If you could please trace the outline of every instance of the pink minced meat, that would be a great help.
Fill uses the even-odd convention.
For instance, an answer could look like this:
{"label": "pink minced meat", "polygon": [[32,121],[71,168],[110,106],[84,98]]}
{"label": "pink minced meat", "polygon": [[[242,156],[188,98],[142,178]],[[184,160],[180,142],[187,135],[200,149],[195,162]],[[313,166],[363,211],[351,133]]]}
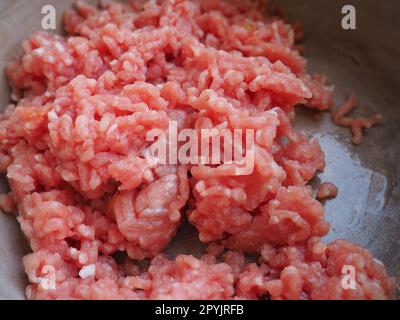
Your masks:
{"label": "pink minced meat", "polygon": [[338,109],[332,112],[332,117],[334,122],[339,125],[351,128],[352,134],[352,142],[357,145],[362,144],[363,140],[363,131],[377,125],[381,124],[383,121],[382,115],[378,114],[373,115],[369,117],[349,117],[348,115],[352,110],[356,108],[357,104],[357,100],[356,96],[352,93],[347,99]]}
{"label": "pink minced meat", "polygon": [[267,204],[260,206],[256,215],[252,220],[248,228],[229,237],[224,241],[227,247],[246,252],[259,252],[265,243],[288,244],[302,243],[312,236],[323,236],[329,231],[329,224],[323,220],[323,208],[321,203],[311,197],[310,191],[305,188],[295,187],[293,186],[288,188],[280,188],[277,193],[275,198],[271,200]]}
{"label": "pink minced meat", "polygon": [[131,191],[117,192],[114,196],[112,208],[119,230],[129,241],[126,248],[128,255],[134,259],[141,259],[153,256],[160,252],[168,243],[178,228],[181,217],[180,209],[184,206],[188,198],[189,193],[188,186],[187,171],[184,167],[174,168],[165,168],[160,166],[154,170],[162,176],[139,191]]}
{"label": "pink minced meat", "polygon": [[[64,14],[64,26],[69,36],[63,37],[44,32],[35,33],[23,43],[23,55],[9,64],[6,71],[12,90],[13,102],[0,117],[0,171],[7,175],[12,192],[0,197],[0,207],[7,212],[19,211],[17,218],[32,250],[24,259],[24,266],[30,282],[26,292],[29,299],[310,299],[392,298],[394,282],[387,274],[384,267],[365,250],[341,240],[326,246],[318,239],[329,231],[322,204],[314,199],[308,182],[325,167],[324,155],[318,141],[309,139],[293,127],[295,105],[301,104],[320,110],[331,110],[333,89],[322,75],[306,73],[306,62],[295,43],[302,35],[301,27],[269,14],[265,15],[266,1],[184,0],[162,0],[107,4],[101,10],[80,1]],[[254,129],[255,169],[250,175],[242,175],[236,163],[225,163],[219,166],[174,164],[162,165],[145,157],[150,144],[145,138],[150,129],[166,130],[170,120],[177,121],[179,129]],[[207,253],[199,259],[189,255],[169,259],[161,253],[179,228],[184,214],[197,229],[200,240],[210,244]],[[358,273],[356,290],[348,291],[339,286],[343,264],[353,264]],[[360,135],[356,133],[377,123],[360,119],[348,121],[342,107],[334,121],[352,127],[358,142]],[[43,287],[44,267],[53,267],[55,288]],[[259,256],[259,263],[248,263],[243,252],[251,252]],[[136,262],[144,259],[150,261],[149,267]],[[115,256],[118,252],[126,255],[123,261]]]}
{"label": "pink minced meat", "polygon": [[75,265],[64,258],[62,248],[57,248],[55,252],[39,250],[25,257],[24,262],[25,267],[28,271],[29,280],[33,283],[38,282],[37,274],[40,274],[40,268],[44,265],[53,265],[56,269],[57,290],[46,290],[41,286],[31,285],[27,292],[28,298],[47,299],[64,299],[68,298],[85,299],[231,299],[234,295],[234,274],[231,266],[225,263],[218,263],[213,259],[205,256],[203,261],[189,255],[181,255],[172,261],[161,255],[156,256],[152,261],[147,271],[143,272],[133,265],[128,268],[119,268],[111,257],[100,256],[94,264],[87,265],[84,274]]}
{"label": "pink minced meat", "polygon": [[[319,238],[313,237],[308,240],[306,244],[297,246],[275,247],[267,245],[262,249],[259,263],[246,263],[242,253],[228,250],[220,258],[220,252],[208,253],[200,259],[182,254],[172,261],[161,255],[154,258],[147,271],[142,271],[134,265],[119,267],[110,256],[100,256],[96,263],[87,265],[84,274],[74,263],[63,258],[64,248],[52,248],[48,250],[39,250],[24,257],[24,264],[31,282],[36,284],[39,280],[38,276],[43,265],[53,265],[56,269],[57,290],[45,290],[42,286],[34,285],[29,286],[27,292],[28,298],[47,299],[64,299],[68,298],[83,299],[257,299],[261,298],[278,299],[389,299],[393,298],[394,279],[388,277],[382,263],[372,257],[368,251],[343,240],[333,242],[327,246],[321,242]],[[342,289],[342,268],[347,265],[353,265],[356,271],[355,290]]]}
{"label": "pink minced meat", "polygon": [[322,183],[317,187],[316,198],[320,200],[328,199],[337,197],[338,192],[338,188],[333,184],[329,182],[325,182],[323,183]]}
{"label": "pink minced meat", "polygon": [[[318,237],[311,237],[305,245],[276,248],[269,245],[263,248],[260,260],[260,265],[250,264],[240,273],[236,286],[237,297],[255,299],[266,295],[271,299],[310,299],[314,300],[361,299],[387,299],[394,298],[394,292],[395,280],[387,276],[385,268],[381,262],[373,258],[371,254],[366,250],[343,240],[338,240],[326,245],[322,243]],[[352,265],[355,270],[355,289],[346,289],[342,286],[343,276],[343,267],[347,265]]]}

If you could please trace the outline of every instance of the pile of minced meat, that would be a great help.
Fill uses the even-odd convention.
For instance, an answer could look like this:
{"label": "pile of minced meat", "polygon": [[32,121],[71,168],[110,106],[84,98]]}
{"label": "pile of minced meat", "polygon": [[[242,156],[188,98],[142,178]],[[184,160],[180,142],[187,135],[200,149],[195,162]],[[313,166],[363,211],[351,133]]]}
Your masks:
{"label": "pile of minced meat", "polygon": [[[302,28],[266,11],[265,1],[185,0],[132,0],[128,4],[114,3],[105,4],[99,9],[80,1],[63,15],[66,38],[44,32],[35,33],[23,43],[24,54],[10,63],[6,70],[12,89],[13,102],[0,117],[0,170],[7,175],[12,192],[0,196],[0,205],[3,211],[15,213],[33,251],[22,260],[30,283],[25,293],[29,299],[385,299],[393,298],[395,281],[386,274],[385,267],[366,250],[343,240],[325,244],[320,240],[331,228],[324,218],[324,209],[307,183],[325,166],[324,155],[317,140],[311,140],[293,128],[294,107],[299,104],[322,110],[331,110],[333,89],[322,75],[306,73],[306,63],[296,42],[302,35]],[[144,157],[149,144],[145,135],[152,129],[167,130],[170,121],[176,121],[180,129],[253,129],[255,141],[254,169],[251,174],[239,175],[235,163],[212,165],[159,164]],[[202,257],[181,254],[173,260],[162,253],[181,225],[186,220],[196,228],[200,240],[209,246]],[[354,96],[332,116],[335,122],[352,128],[355,143],[361,142],[362,130],[380,122],[380,116],[352,119],[345,115],[355,105]],[[356,288],[347,290],[342,284],[343,269],[348,264],[356,270]],[[42,286],[44,266],[52,266],[55,271],[55,289]],[[318,192],[322,198],[336,195],[335,186],[327,184]],[[247,253],[253,254],[252,263],[247,258]]]}

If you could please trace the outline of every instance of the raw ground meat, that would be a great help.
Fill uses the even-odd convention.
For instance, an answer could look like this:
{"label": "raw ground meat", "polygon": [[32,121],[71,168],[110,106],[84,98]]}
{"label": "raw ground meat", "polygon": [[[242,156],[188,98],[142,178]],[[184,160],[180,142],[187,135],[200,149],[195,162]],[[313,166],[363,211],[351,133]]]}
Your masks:
{"label": "raw ground meat", "polygon": [[338,193],[338,189],[334,184],[327,182],[323,182],[325,183],[321,183],[317,188],[316,198],[320,200],[328,199],[336,197]]}
{"label": "raw ground meat", "polygon": [[356,96],[352,94],[348,98],[337,110],[332,112],[332,118],[335,123],[339,125],[352,128],[351,129],[353,137],[352,140],[354,144],[358,145],[362,144],[363,138],[363,130],[367,129],[380,124],[384,121],[382,117],[379,113],[369,117],[349,117],[346,115],[356,108],[357,104],[357,100]]}
{"label": "raw ground meat", "polygon": [[[24,54],[8,64],[6,72],[12,88],[12,103],[0,117],[0,171],[7,175],[12,192],[0,196],[0,207],[7,212],[18,212],[17,218],[32,250],[23,261],[30,283],[26,291],[28,299],[392,299],[396,281],[387,275],[384,266],[366,250],[341,240],[325,245],[319,239],[329,231],[322,204],[314,198],[308,182],[325,167],[324,154],[318,142],[310,139],[293,128],[295,106],[299,104],[320,110],[332,110],[333,88],[321,74],[309,75],[297,42],[303,35],[302,28],[266,11],[266,1],[184,0],[132,0],[125,4],[111,2],[99,9],[78,0],[74,9],[66,10],[63,20],[68,36],[63,37],[44,32],[36,32],[22,44]],[[238,163],[223,163],[219,165],[191,164],[163,164],[146,156],[151,143],[145,139],[151,129],[167,130],[170,121],[176,121],[179,129],[227,129],[254,129],[254,171],[244,176]],[[198,229],[200,241],[210,244],[207,253],[200,258],[182,254],[171,260],[162,253],[179,228],[184,215]],[[380,122],[377,116],[372,119],[345,117],[355,103],[352,99],[333,114],[334,122],[352,127],[355,143],[360,143],[362,130]],[[356,290],[341,287],[344,265],[352,265],[356,271]],[[45,287],[43,281],[51,270],[55,288]],[[244,256],[248,252],[258,255],[260,261],[250,263]]]}
{"label": "raw ground meat", "polygon": [[[236,285],[236,292],[239,298],[260,298],[267,294],[270,299],[291,299],[336,300],[383,299],[394,298],[393,289],[396,281],[392,278],[388,278],[383,264],[372,257],[368,251],[343,240],[337,240],[325,246],[318,237],[312,237],[304,245],[275,248],[267,244],[261,251],[260,265],[250,264],[239,275]],[[355,290],[344,290],[342,284],[342,268],[346,265],[352,265],[356,271]]]}

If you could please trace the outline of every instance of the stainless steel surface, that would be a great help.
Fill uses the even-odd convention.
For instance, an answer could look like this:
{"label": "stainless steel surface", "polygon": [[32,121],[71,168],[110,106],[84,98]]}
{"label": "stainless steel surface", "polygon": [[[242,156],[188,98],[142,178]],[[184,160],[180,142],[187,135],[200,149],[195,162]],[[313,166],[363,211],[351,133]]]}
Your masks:
{"label": "stainless steel surface", "polygon": [[[327,163],[326,170],[316,180],[335,182],[340,191],[337,198],[326,203],[326,217],[332,224],[332,229],[326,240],[344,238],[366,247],[386,264],[391,275],[400,277],[400,189],[398,184],[400,180],[400,65],[399,61],[400,53],[399,30],[400,2],[396,0],[388,0],[381,2],[370,0],[345,1],[337,0],[283,0],[278,2],[283,3],[292,17],[304,24],[306,33],[305,46],[310,70],[326,74],[331,82],[336,85],[335,104],[340,104],[350,92],[354,92],[359,97],[359,107],[355,113],[368,115],[375,112],[383,113],[385,124],[368,131],[363,145],[358,147],[352,146],[350,130],[333,125],[327,113],[318,121],[313,120],[312,112],[299,109],[297,115],[297,127],[311,136],[318,137],[326,154]],[[37,0],[30,1],[14,0],[0,0],[0,68],[4,68],[6,63],[18,50],[19,43],[33,31],[40,28],[42,6],[49,3],[55,3],[59,19],[63,9],[69,7],[73,1]],[[0,298],[24,298],[24,280],[21,259],[27,249],[22,235],[14,218],[0,214]],[[174,240],[168,251],[173,253],[198,251],[199,247],[193,230],[186,226]],[[341,7],[346,4],[353,4],[357,11],[357,30],[346,31],[341,28]],[[3,76],[0,83],[0,105],[3,109],[9,100],[7,83]],[[1,188],[7,187],[3,181]]]}

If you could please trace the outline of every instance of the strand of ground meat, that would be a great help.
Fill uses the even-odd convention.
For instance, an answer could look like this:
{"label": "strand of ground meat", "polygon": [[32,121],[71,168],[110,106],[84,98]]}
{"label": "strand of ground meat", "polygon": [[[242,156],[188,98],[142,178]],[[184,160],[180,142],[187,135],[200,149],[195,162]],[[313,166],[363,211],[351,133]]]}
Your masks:
{"label": "strand of ground meat", "polygon": [[383,121],[382,115],[378,114],[368,117],[356,117],[354,118],[346,116],[356,107],[357,101],[356,96],[353,94],[348,97],[348,98],[336,111],[332,112],[332,117],[334,122],[339,125],[352,128],[351,129],[353,136],[352,140],[354,144],[358,145],[362,144],[363,138],[363,129],[369,129],[374,126],[381,124]]}

